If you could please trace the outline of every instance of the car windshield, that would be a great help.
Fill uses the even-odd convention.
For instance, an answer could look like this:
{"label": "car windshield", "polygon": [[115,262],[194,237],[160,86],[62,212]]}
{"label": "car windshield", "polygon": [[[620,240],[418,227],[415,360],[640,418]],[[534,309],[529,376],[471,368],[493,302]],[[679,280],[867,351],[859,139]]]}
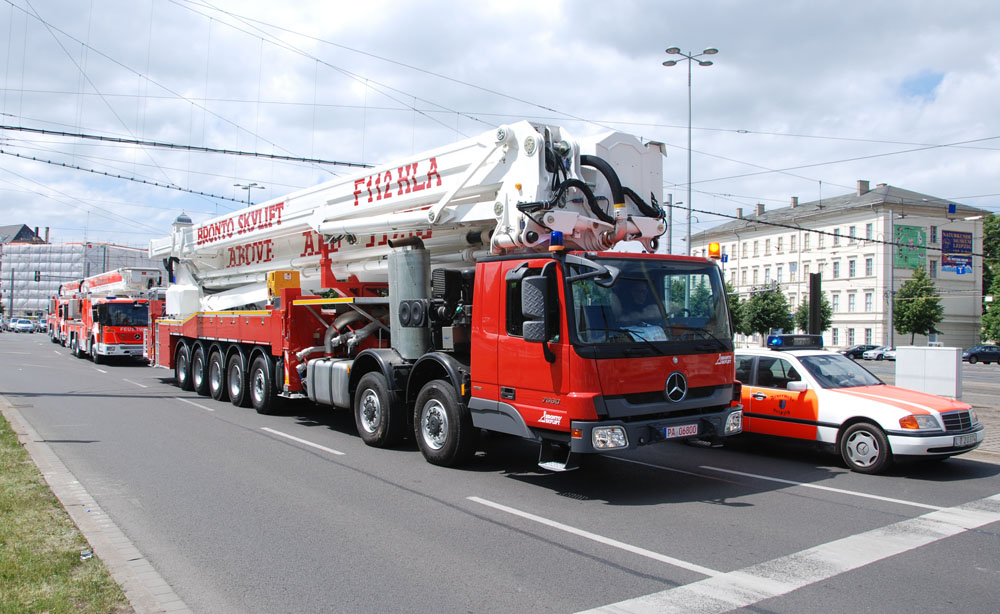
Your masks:
{"label": "car windshield", "polygon": [[[680,262],[663,259],[601,258],[594,261],[620,271],[612,285],[606,286],[607,280],[592,276],[571,282],[571,296],[574,324],[572,332],[576,341],[585,344],[662,344],[699,342],[713,345],[724,351],[732,349],[731,332],[725,290],[718,267],[710,262]],[[569,276],[585,273],[586,269],[570,264]]]}
{"label": "car windshield", "polygon": [[839,354],[831,355],[800,356],[799,361],[823,388],[842,388],[877,385],[885,384],[880,379],[855,362]]}
{"label": "car windshield", "polygon": [[99,305],[100,323],[107,326],[146,326],[148,323],[148,305],[145,303],[110,303]]}

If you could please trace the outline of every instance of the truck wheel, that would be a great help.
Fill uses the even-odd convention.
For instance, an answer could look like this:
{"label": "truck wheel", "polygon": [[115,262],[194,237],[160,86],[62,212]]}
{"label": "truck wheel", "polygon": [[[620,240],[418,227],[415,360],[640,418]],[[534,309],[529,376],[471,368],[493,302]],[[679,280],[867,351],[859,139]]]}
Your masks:
{"label": "truck wheel", "polygon": [[183,390],[189,391],[193,389],[193,385],[191,380],[190,357],[190,351],[188,345],[182,342],[178,345],[175,356],[175,383]]}
{"label": "truck wheel", "polygon": [[217,350],[211,352],[208,365],[207,375],[209,393],[212,398],[217,401],[228,401],[228,390],[226,385],[224,360],[221,352]]}
{"label": "truck wheel", "polygon": [[228,394],[230,401],[234,406],[241,407],[247,407],[250,401],[247,383],[245,363],[242,355],[237,352],[232,355],[227,364],[226,375],[226,385]]}
{"label": "truck wheel", "polygon": [[203,346],[198,345],[193,352],[191,360],[191,371],[192,387],[195,392],[202,396],[207,396],[209,392],[208,387],[208,383],[205,354]]}
{"label": "truck wheel", "polygon": [[474,428],[467,408],[460,402],[454,389],[446,380],[434,380],[424,385],[417,397],[415,412],[415,432],[418,445],[425,459],[432,464],[453,467],[469,461],[475,452],[478,431]]}
{"label": "truck wheel", "polygon": [[401,440],[405,432],[405,415],[402,407],[393,406],[385,377],[381,373],[372,372],[363,376],[359,382],[354,400],[354,416],[358,432],[361,438],[367,445],[380,448],[392,446]]}
{"label": "truck wheel", "polygon": [[268,367],[268,360],[263,356],[259,356],[252,361],[249,376],[249,392],[250,405],[260,414],[269,415],[277,412],[278,400],[271,371]]}
{"label": "truck wheel", "polygon": [[873,424],[863,422],[851,425],[843,433],[839,442],[839,449],[843,460],[850,469],[857,472],[869,474],[881,473],[892,464],[892,456],[888,440],[879,427]]}
{"label": "truck wheel", "polygon": [[98,353],[96,340],[92,338],[90,341],[90,357],[95,364],[102,364],[104,361],[102,356]]}

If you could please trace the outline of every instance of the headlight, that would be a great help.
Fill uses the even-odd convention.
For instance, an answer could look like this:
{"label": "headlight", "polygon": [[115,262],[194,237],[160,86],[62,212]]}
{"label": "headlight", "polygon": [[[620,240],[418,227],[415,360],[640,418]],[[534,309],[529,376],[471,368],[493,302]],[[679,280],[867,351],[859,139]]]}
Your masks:
{"label": "headlight", "polygon": [[727,418],[724,430],[724,435],[731,435],[740,433],[742,430],[742,411],[731,412]]}
{"label": "headlight", "polygon": [[979,422],[977,414],[974,410],[970,408],[969,413],[971,421],[971,424],[975,426],[979,424]]}
{"label": "headlight", "polygon": [[902,429],[940,429],[940,427],[932,416],[928,415],[910,415],[902,418],[898,421]]}
{"label": "headlight", "polygon": [[609,427],[599,427],[592,430],[592,442],[595,449],[607,449],[624,448],[628,447],[628,442],[624,427],[620,426],[613,426]]}

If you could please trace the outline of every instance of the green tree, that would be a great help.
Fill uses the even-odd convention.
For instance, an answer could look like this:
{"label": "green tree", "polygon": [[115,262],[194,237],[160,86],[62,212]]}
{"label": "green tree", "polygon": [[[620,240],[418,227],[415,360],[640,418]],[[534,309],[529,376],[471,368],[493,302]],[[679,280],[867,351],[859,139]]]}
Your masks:
{"label": "green tree", "polygon": [[752,332],[745,328],[745,320],[743,316],[744,307],[746,302],[741,299],[738,293],[730,283],[726,282],[725,286],[726,288],[727,298],[732,317],[734,333],[748,335]]}
{"label": "green tree", "polygon": [[770,290],[753,294],[749,300],[742,306],[744,327],[750,333],[758,333],[765,335],[774,329],[792,330],[794,326],[794,320],[790,312],[790,308],[786,298],[780,290]]}
{"label": "green tree", "polygon": [[[828,299],[825,294],[821,294],[820,309],[820,317],[819,330],[821,333],[829,329],[832,323],[832,307]],[[808,331],[809,317],[809,301],[804,301],[797,310],[794,317],[796,328],[803,331]]]}
{"label": "green tree", "polygon": [[904,283],[896,294],[893,306],[893,325],[897,333],[911,335],[911,344],[913,343],[915,334],[928,335],[932,333],[940,333],[936,326],[943,318],[943,307],[939,296],[933,282],[922,267],[918,267],[914,272],[912,277]]}
{"label": "green tree", "polygon": [[[1000,275],[1000,215],[990,214],[983,219],[983,296],[993,293],[994,297],[998,296],[993,292],[994,282]],[[984,313],[986,312],[984,303]]]}
{"label": "green tree", "polygon": [[994,276],[992,287],[989,288],[989,293],[993,295],[994,299],[991,303],[987,303],[987,308],[982,316],[982,331],[981,335],[983,339],[996,342],[1000,339],[1000,275]]}

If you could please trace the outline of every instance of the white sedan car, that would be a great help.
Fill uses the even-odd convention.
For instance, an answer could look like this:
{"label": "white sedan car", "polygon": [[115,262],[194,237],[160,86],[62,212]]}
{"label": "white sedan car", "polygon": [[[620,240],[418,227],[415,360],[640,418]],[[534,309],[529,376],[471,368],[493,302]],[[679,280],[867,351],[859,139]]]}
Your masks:
{"label": "white sedan car", "polygon": [[874,349],[863,352],[862,358],[866,360],[884,360],[886,352],[895,350],[892,346],[881,346]]}
{"label": "white sedan car", "polygon": [[916,456],[945,458],[976,449],[984,440],[984,429],[971,406],[965,403],[925,393],[887,385],[860,365],[839,353],[823,350],[821,338],[808,335],[787,335],[768,338],[770,348],[737,349],[735,359],[736,377],[742,384],[743,432],[814,441],[835,447],[849,469],[863,473],[879,473],[890,466],[895,456]]}

